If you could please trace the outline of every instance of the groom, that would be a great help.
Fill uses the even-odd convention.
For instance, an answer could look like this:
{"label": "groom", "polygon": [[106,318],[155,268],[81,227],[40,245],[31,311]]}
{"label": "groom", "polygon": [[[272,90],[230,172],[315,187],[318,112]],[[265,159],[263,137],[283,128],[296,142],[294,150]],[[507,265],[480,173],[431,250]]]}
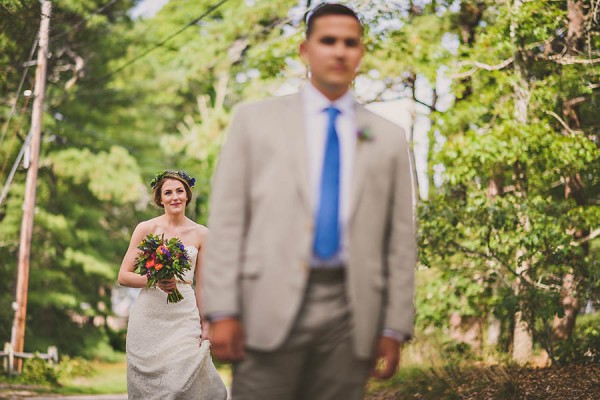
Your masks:
{"label": "groom", "polygon": [[289,400],[362,399],[367,376],[387,379],[395,373],[403,343],[412,337],[414,276],[416,253],[413,225],[411,178],[404,130],[358,105],[349,89],[363,56],[362,26],[355,12],[340,4],[325,4],[316,7],[308,17],[305,40],[300,46],[300,55],[310,68],[310,80],[298,94],[239,105],[234,115],[214,179],[209,222],[210,231],[203,270],[203,310],[211,325],[211,340],[214,357],[233,364],[233,399]]}

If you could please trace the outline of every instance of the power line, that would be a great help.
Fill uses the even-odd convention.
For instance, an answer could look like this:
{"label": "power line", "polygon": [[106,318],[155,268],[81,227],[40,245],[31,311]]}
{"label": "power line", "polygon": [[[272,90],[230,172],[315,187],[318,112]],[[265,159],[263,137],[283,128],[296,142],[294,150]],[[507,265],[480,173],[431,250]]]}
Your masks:
{"label": "power line", "polygon": [[30,131],[27,136],[16,159],[13,164],[13,166],[6,181],[2,191],[0,194],[0,205],[2,204],[7,195],[18,166],[19,165],[27,147],[28,147],[32,136],[32,132]]}
{"label": "power line", "polygon": [[[0,171],[0,177],[2,177],[6,168],[7,164],[9,160],[10,153],[14,145],[14,141],[15,141],[17,137],[21,137],[18,135],[23,119],[22,121],[22,117],[19,122],[19,124],[15,130],[15,135],[13,136],[9,145],[6,152],[6,157],[4,162]],[[24,115],[25,111],[28,107],[31,96],[28,96],[25,103],[22,108],[21,113],[21,117]]]}
{"label": "power line", "polygon": [[[137,61],[141,59],[153,51],[162,46],[170,40],[184,31],[188,28],[196,24],[221,6],[230,0],[222,0],[208,8],[203,14],[191,21],[181,28],[150,48],[144,51],[126,62],[115,70],[97,79],[92,79],[91,82],[99,83],[108,79]],[[63,98],[68,94],[63,91],[63,95],[58,98],[61,99]]]}
{"label": "power line", "polygon": [[0,147],[3,142],[13,115],[16,110],[16,106],[29,68],[32,65],[31,62],[35,53],[38,43],[38,35],[36,35],[28,60],[25,64],[25,68],[22,75],[15,97],[15,99],[13,103],[5,124],[3,130],[2,134],[0,138]]}
{"label": "power line", "polygon": [[201,20],[213,12],[229,0],[221,0],[221,1],[212,6],[206,11],[201,15],[190,22],[183,27],[152,47],[143,52],[137,56],[126,62],[115,70],[111,72],[99,79],[101,81],[102,81],[111,77],[147,55],[151,52],[162,46],[167,42],[187,29],[192,26],[196,24]]}
{"label": "power line", "polygon": [[[10,157],[10,154],[13,148],[16,138],[19,137],[19,133],[23,120],[22,118],[28,107],[32,95],[29,95],[21,109],[19,122],[17,127],[15,130],[15,134],[12,138],[6,149],[5,155],[6,155],[4,162],[2,164],[0,171],[0,177],[3,177],[8,162]],[[25,63],[26,68],[24,72],[12,106],[8,118],[4,127],[2,136],[0,140],[0,147],[3,142],[13,115],[15,114],[17,102],[22,89],[22,87],[26,77],[28,67],[32,64],[30,60],[29,62]],[[32,50],[34,52],[39,40],[36,37]]]}
{"label": "power line", "polygon": [[[128,61],[117,69],[107,74],[100,78],[91,80],[92,82],[99,83],[118,73],[127,67],[145,56],[157,48],[163,46],[166,42],[201,20],[209,14],[228,1],[229,0],[224,0],[214,5],[203,14],[187,24],[182,28],[172,34],[153,47],[141,53],[137,56]],[[265,32],[281,26],[291,21],[293,17],[286,17],[268,26],[264,27],[254,34],[244,37],[247,39],[259,36]],[[58,102],[68,94],[64,91],[63,93]],[[227,53],[225,50],[224,52],[225,56]],[[228,49],[226,48],[222,50]]]}
{"label": "power line", "polygon": [[[130,60],[114,71],[113,71],[102,78],[100,80],[106,79],[114,75],[145,56],[156,49],[162,46],[170,40],[184,31],[188,28],[196,24],[224,4],[230,0],[222,0],[212,6],[200,16],[191,21],[183,27],[173,33],[163,40],[144,52]],[[279,26],[290,21],[289,17],[276,22],[270,26],[264,28],[256,33],[259,35],[268,30],[276,26]],[[23,148],[28,144],[29,134],[18,156],[13,169],[19,164],[22,154]],[[95,11],[94,13],[99,13],[114,3],[117,0],[112,0]],[[11,173],[6,182],[3,192],[7,191],[7,189],[11,182],[14,171],[11,170]],[[37,39],[35,40],[30,59],[32,58],[37,44]],[[75,25],[76,28],[91,18],[89,17]],[[18,91],[17,96],[20,93],[21,87],[26,75],[24,75]],[[0,198],[0,204],[1,204],[6,194],[5,192]],[[2,176],[7,163],[5,162],[0,176]],[[31,61],[25,64],[27,67],[33,65]],[[3,136],[3,138],[9,125],[6,124]],[[52,38],[55,38],[63,35],[63,34],[56,35]],[[24,112],[25,108],[24,106],[22,113]]]}
{"label": "power line", "polygon": [[110,0],[109,2],[101,6],[95,10],[91,12],[88,16],[84,18],[74,25],[67,31],[58,34],[52,35],[51,34],[50,39],[55,39],[63,36],[69,33],[72,33],[82,25],[94,16],[100,13],[110,6],[116,2],[116,0]]}

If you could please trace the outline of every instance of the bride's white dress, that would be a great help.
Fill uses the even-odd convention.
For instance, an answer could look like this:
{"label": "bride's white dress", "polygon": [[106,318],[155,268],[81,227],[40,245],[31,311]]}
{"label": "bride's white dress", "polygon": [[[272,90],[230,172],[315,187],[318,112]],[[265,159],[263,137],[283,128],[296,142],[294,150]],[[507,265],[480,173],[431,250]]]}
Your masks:
{"label": "bride's white dress", "polygon": [[[224,400],[228,396],[225,387],[213,364],[210,354],[210,344],[208,340],[201,341],[201,332],[200,319],[196,303],[195,293],[191,284],[179,283],[177,285],[184,298],[180,302],[167,304],[167,294],[158,288],[142,289],[130,313],[126,341],[128,398],[139,400],[164,399],[181,400]],[[191,262],[191,266],[195,266],[198,251],[195,247],[186,246]],[[194,277],[194,268],[186,273],[185,281],[192,282]]]}

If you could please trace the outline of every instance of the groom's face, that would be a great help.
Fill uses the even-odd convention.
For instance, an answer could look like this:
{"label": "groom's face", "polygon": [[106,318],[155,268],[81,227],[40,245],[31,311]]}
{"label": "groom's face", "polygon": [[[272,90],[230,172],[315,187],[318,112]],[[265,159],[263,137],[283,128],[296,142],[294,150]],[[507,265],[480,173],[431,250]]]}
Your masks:
{"label": "groom's face", "polygon": [[310,79],[313,85],[332,100],[344,94],[353,80],[362,58],[364,50],[361,38],[361,26],[353,17],[342,15],[326,15],[315,20],[313,29],[310,35],[300,46],[300,52],[303,59],[308,63],[311,75]]}

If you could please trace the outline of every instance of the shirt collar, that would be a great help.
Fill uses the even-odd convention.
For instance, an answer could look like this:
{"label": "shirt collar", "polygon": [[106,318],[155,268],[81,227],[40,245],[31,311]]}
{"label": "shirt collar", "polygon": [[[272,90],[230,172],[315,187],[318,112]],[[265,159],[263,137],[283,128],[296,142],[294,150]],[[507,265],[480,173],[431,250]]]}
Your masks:
{"label": "shirt collar", "polygon": [[309,81],[305,85],[302,89],[301,92],[305,108],[310,114],[316,114],[320,113],[328,107],[333,106],[339,110],[342,115],[351,115],[354,113],[355,103],[354,97],[352,92],[349,88],[346,93],[339,98],[332,102],[326,97]]}

